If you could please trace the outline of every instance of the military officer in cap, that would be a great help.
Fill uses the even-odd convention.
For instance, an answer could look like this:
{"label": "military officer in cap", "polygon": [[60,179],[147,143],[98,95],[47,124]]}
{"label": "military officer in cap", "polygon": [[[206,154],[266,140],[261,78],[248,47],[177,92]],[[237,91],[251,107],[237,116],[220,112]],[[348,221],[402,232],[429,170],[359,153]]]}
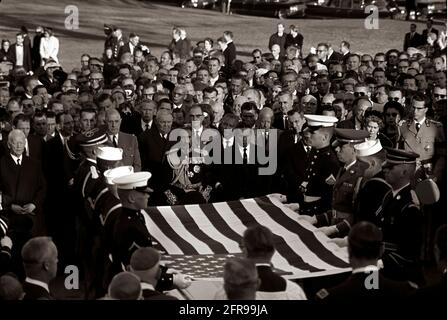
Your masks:
{"label": "military officer in cap", "polygon": [[400,128],[401,138],[399,142],[399,149],[401,149],[419,154],[419,156],[416,161],[416,183],[426,178],[431,177],[439,180],[442,176],[445,165],[446,152],[444,131],[442,123],[429,119],[425,116],[428,110],[428,106],[423,95],[417,94],[412,98],[412,115],[409,120],[404,121]]}
{"label": "military officer in cap", "polygon": [[423,279],[422,270],[420,262],[421,251],[423,240],[423,219],[418,198],[411,186],[414,175],[418,154],[396,149],[387,148],[387,159],[383,169],[384,177],[386,181],[392,188],[384,198],[383,203],[376,214],[379,228],[383,231],[384,238],[385,250],[383,258],[384,266],[384,275],[390,279],[401,280],[408,280],[418,284],[423,284]]}
{"label": "military officer in cap", "polygon": [[303,132],[303,138],[306,144],[312,147],[305,172],[305,178],[300,187],[300,191],[303,195],[303,201],[300,205],[300,214],[309,215],[319,214],[331,209],[332,192],[340,166],[337,157],[331,147],[331,140],[334,130],[334,124],[339,120],[333,116],[310,115],[304,115],[307,121],[307,127]]}
{"label": "military officer in cap", "polygon": [[358,161],[354,147],[355,144],[362,143],[369,136],[368,132],[364,130],[346,129],[336,128],[335,133],[337,140],[331,145],[336,148],[337,156],[340,162],[344,164],[337,174],[335,183],[333,187],[332,208],[328,211],[313,216],[313,222],[318,226],[324,226],[319,229],[329,236],[343,237],[346,236],[354,220],[354,197],[357,186],[360,183],[365,171],[368,167],[367,163]]}
{"label": "military officer in cap", "polygon": [[[121,212],[117,216],[113,232],[112,247],[112,255],[113,263],[111,276],[126,269],[129,265],[132,254],[139,248],[144,247],[152,247],[153,243],[151,236],[148,229],[148,222],[149,218],[143,209],[148,207],[149,194],[154,191],[148,187],[148,181],[151,177],[151,173],[143,171],[114,178],[112,181],[117,187],[117,192],[122,204]],[[157,290],[162,291],[172,289],[174,284],[180,287],[184,287],[183,282],[185,278],[181,275],[174,275],[166,272],[168,268],[163,268],[161,276],[157,284]]]}
{"label": "military officer in cap", "polygon": [[384,179],[382,170],[382,166],[386,159],[386,152],[382,147],[380,140],[370,140],[354,146],[358,160],[368,164],[368,168],[365,170],[364,175],[355,196],[355,208],[354,221],[355,223],[366,220],[377,225],[378,223],[376,213],[379,209],[386,194],[390,193],[391,187]]}

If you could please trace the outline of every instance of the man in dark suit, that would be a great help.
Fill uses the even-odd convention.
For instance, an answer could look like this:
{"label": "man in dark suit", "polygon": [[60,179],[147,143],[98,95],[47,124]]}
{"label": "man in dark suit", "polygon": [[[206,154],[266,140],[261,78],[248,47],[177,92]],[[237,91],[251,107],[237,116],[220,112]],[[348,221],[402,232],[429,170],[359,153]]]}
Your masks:
{"label": "man in dark suit", "polygon": [[14,128],[20,130],[24,133],[26,138],[24,154],[28,157],[42,164],[44,160],[43,155],[44,157],[44,150],[45,144],[44,140],[40,136],[34,135],[29,135],[30,129],[30,123],[31,121],[29,117],[23,114],[18,114],[14,119],[13,124]]}
{"label": "man in dark suit", "polygon": [[280,276],[272,270],[271,260],[276,250],[275,245],[274,236],[270,229],[261,225],[254,225],[246,229],[243,235],[242,244],[242,251],[247,258],[254,262],[257,270],[260,283],[256,294],[258,298],[273,300],[307,300],[306,296],[302,288],[297,284]]}
{"label": "man in dark suit", "polygon": [[157,110],[158,105],[156,101],[147,99],[143,99],[136,105],[136,109],[137,109],[140,115],[140,125],[135,127],[134,133],[137,138],[144,132],[148,131],[152,128],[154,124],[153,120]]}
{"label": "man in dark suit", "polygon": [[48,230],[48,234],[52,237],[59,249],[61,265],[69,264],[74,255],[75,223],[75,213],[72,205],[74,201],[73,191],[72,187],[74,179],[74,172],[77,168],[78,162],[70,158],[69,149],[67,145],[72,138],[74,123],[73,119],[71,115],[62,113],[56,116],[57,130],[54,138],[49,140],[46,144],[46,150],[44,171],[48,187],[45,209],[45,213]]}
{"label": "man in dark suit", "polygon": [[23,247],[21,252],[25,270],[26,278],[23,287],[25,293],[24,300],[48,300],[52,299],[49,288],[49,283],[56,277],[57,271],[58,252],[57,248],[51,239],[47,237],[36,237],[29,240]]}
{"label": "man in dark suit", "polygon": [[8,141],[9,153],[3,156],[0,160],[0,190],[2,190],[2,206],[9,221],[11,238],[14,244],[12,251],[12,258],[15,270],[20,276],[23,271],[20,259],[20,251],[25,242],[33,236],[45,234],[45,227],[42,209],[46,190],[46,185],[40,164],[31,158],[24,156],[24,150],[26,139],[24,134],[21,130],[13,129],[8,136]]}
{"label": "man in dark suit", "polygon": [[122,161],[124,165],[133,166],[135,172],[140,171],[141,169],[141,161],[140,154],[138,146],[137,138],[133,135],[122,132],[120,132],[121,120],[121,116],[119,112],[115,109],[108,109],[106,113],[107,134],[109,141],[112,146],[122,148],[123,150],[123,159]]}
{"label": "man in dark suit", "polygon": [[291,110],[288,114],[288,118],[290,130],[286,130],[282,132],[279,138],[278,149],[278,157],[280,174],[285,182],[286,193],[288,202],[298,202],[302,201],[302,196],[300,199],[300,193],[298,192],[300,184],[304,181],[307,162],[311,147],[305,144],[302,138],[302,129],[305,122],[304,116],[296,110]]}
{"label": "man in dark suit", "polygon": [[424,42],[425,42],[420,34],[416,32],[416,28],[417,28],[416,24],[412,23],[410,27],[410,32],[405,35],[403,48],[405,52],[409,47],[413,47],[416,48],[424,44]]}
{"label": "man in dark suit", "polygon": [[37,26],[36,29],[36,33],[33,39],[32,53],[33,69],[36,70],[40,65],[41,61],[40,50],[40,46],[41,40],[44,35],[43,29],[41,26]]}
{"label": "man in dark suit", "polygon": [[14,68],[20,67],[24,68],[26,72],[32,71],[32,58],[30,46],[24,45],[24,37],[22,33],[16,33],[16,42],[10,47],[12,59],[13,57],[13,62]]}
{"label": "man in dark suit", "polygon": [[280,113],[275,114],[273,125],[276,129],[285,130],[289,129],[289,123],[287,113],[291,110],[293,109],[293,96],[291,92],[287,91],[281,91],[283,92],[279,93],[277,98],[282,112]]}
{"label": "man in dark suit", "polygon": [[383,251],[383,246],[382,242],[383,238],[382,232],[374,224],[367,222],[360,222],[353,227],[350,232],[348,238],[348,245],[349,259],[353,270],[351,275],[346,281],[335,287],[328,289],[321,289],[316,295],[316,299],[325,302],[347,301],[380,302],[394,301],[397,299],[401,299],[410,294],[415,289],[407,282],[398,282],[389,280],[382,275],[377,265],[379,259]]}

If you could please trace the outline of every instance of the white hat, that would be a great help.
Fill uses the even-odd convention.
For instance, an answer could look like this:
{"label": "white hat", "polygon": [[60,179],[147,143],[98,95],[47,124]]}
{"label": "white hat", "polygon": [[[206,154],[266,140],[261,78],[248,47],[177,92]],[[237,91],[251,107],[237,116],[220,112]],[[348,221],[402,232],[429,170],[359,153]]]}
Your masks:
{"label": "white hat", "polygon": [[148,180],[151,176],[151,172],[138,172],[115,178],[111,181],[116,185],[118,189],[127,190],[136,190],[144,192],[152,192],[153,190],[147,187]]}
{"label": "white hat", "polygon": [[117,161],[122,160],[123,150],[120,148],[109,147],[105,146],[106,147],[99,147],[97,153],[97,158],[110,161]]}
{"label": "white hat", "polygon": [[363,157],[372,155],[377,153],[382,150],[382,146],[379,139],[375,140],[368,140],[362,143],[354,145],[354,147],[357,156],[363,156]]}
{"label": "white hat", "polygon": [[337,118],[332,116],[316,115],[304,115],[307,121],[308,126],[314,126],[329,127],[333,127],[336,122],[338,122]]}
{"label": "white hat", "polygon": [[104,172],[104,176],[106,179],[108,184],[114,184],[113,181],[113,179],[124,176],[134,173],[134,170],[132,166],[121,166],[111,169],[107,170]]}

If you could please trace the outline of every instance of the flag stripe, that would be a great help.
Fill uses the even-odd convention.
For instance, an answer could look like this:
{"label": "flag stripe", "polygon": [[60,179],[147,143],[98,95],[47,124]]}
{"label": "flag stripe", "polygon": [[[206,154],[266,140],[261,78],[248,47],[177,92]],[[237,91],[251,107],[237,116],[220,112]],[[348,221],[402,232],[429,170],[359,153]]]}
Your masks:
{"label": "flag stripe", "polygon": [[318,257],[326,263],[339,268],[343,268],[347,267],[347,264],[322,245],[320,241],[316,238],[314,233],[302,227],[302,225],[297,221],[289,219],[284,214],[281,209],[271,202],[268,197],[260,197],[262,198],[254,199],[256,203],[265,211],[269,212],[271,218],[280,224],[291,232],[298,234],[303,243],[313,252],[318,252]]}
{"label": "flag stripe", "polygon": [[[175,232],[172,226],[178,227],[174,224],[170,225],[165,218],[165,213],[161,211],[163,207],[153,207],[148,209],[149,211],[149,215],[152,219],[154,223],[158,226],[160,230],[165,236],[173,241],[179,247],[183,254],[200,254],[194,247],[191,243],[185,240]],[[164,244],[161,238],[156,238],[159,242],[164,248],[166,252],[171,253],[170,247]]]}
{"label": "flag stripe", "polygon": [[[321,271],[321,269],[315,267],[307,263],[289,247],[284,238],[274,233],[274,241],[278,244],[282,243],[283,245],[277,247],[278,252],[284,257],[285,257],[289,264],[294,266],[302,270],[308,270],[314,272]],[[232,210],[236,213],[246,227],[248,227],[260,223],[250,214],[252,213],[248,212],[240,201],[235,202],[229,202],[228,204]]]}
{"label": "flag stripe", "polygon": [[[231,228],[229,224],[225,220],[224,218],[229,210],[221,210],[222,214],[220,214],[217,206],[221,204],[211,204],[213,205],[204,204],[199,206],[202,210],[217,229],[221,231],[225,236],[235,242],[239,245],[240,241],[242,236]],[[238,250],[231,252],[232,253],[241,252],[238,245]]]}
{"label": "flag stripe", "polygon": [[[246,227],[240,219],[235,213],[229,206],[227,202],[221,203],[215,203],[212,207],[218,212],[222,212],[221,218],[228,227],[228,231],[225,229],[225,233],[234,232],[233,239],[237,239],[238,242],[240,242],[243,234],[246,229]],[[295,274],[308,274],[309,271],[300,269],[295,266],[292,266],[280,252],[285,252],[284,251],[281,245],[279,253],[277,250],[272,258],[272,262],[276,268]],[[281,244],[285,241],[279,240]],[[237,202],[240,203],[240,201]],[[275,242],[278,243],[278,241]],[[240,252],[240,250],[237,251]]]}
{"label": "flag stripe", "polygon": [[175,227],[174,231],[187,242],[195,248],[199,254],[214,254],[208,244],[195,237],[182,223],[178,215],[173,209],[178,207],[175,206],[173,207],[162,207],[159,209],[168,223],[172,226],[176,226]]}
{"label": "flag stripe", "polygon": [[[273,215],[272,209],[276,206],[268,206],[263,209],[259,206],[255,199],[251,199],[242,202],[249,212],[252,212],[252,215],[256,216],[257,220],[263,224],[269,227],[274,234],[280,234],[284,239],[283,246],[285,242],[305,263],[321,270],[325,270],[333,268],[333,266],[324,262],[308,247],[304,244],[301,238],[301,234],[298,233],[296,229],[289,230],[284,226],[272,219],[271,215]],[[293,223],[288,218],[285,222],[286,225]]]}
{"label": "flag stripe", "polygon": [[226,249],[222,244],[215,240],[203,231],[196,221],[192,217],[192,212],[200,210],[196,205],[195,209],[193,206],[173,206],[172,209],[183,225],[194,237],[207,244],[214,254],[225,254],[229,252]]}

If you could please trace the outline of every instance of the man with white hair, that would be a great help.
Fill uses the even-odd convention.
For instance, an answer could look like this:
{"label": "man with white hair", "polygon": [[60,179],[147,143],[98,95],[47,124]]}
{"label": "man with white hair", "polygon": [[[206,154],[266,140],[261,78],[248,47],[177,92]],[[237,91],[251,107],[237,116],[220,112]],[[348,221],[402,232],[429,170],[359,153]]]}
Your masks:
{"label": "man with white hair", "polygon": [[19,272],[19,277],[23,272],[20,261],[20,251],[25,242],[33,236],[45,234],[45,226],[43,216],[42,208],[46,190],[46,186],[40,163],[28,157],[24,156],[24,151],[26,139],[24,134],[21,130],[13,129],[8,136],[8,143],[9,153],[4,155],[0,160],[0,190],[2,190],[2,206],[10,223],[12,240],[14,244],[12,251],[12,261],[14,270]]}

